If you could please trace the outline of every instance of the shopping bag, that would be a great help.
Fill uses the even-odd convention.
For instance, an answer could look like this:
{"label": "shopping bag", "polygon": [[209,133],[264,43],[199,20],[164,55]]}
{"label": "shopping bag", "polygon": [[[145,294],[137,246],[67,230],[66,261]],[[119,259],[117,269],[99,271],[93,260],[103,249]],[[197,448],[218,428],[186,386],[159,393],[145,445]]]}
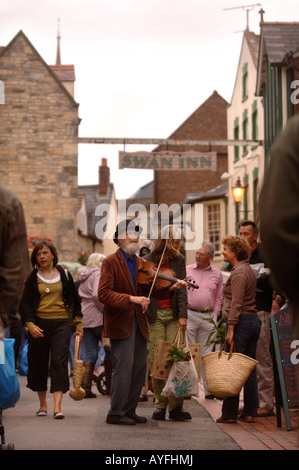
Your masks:
{"label": "shopping bag", "polygon": [[195,368],[197,373],[198,381],[200,381],[201,377],[201,348],[200,344],[192,343],[188,345],[191,353]]}
{"label": "shopping bag", "polygon": [[5,337],[4,342],[0,341],[1,347],[0,375],[0,409],[3,410],[14,407],[20,397],[20,388],[15,368],[14,348],[14,344],[15,340],[12,338],[6,339]]}
{"label": "shopping bag", "polygon": [[243,354],[234,352],[235,347],[233,342],[230,346],[230,352],[225,351],[228,345],[224,343],[219,352],[208,353],[202,356],[205,372],[205,377],[208,391],[215,396],[219,398],[237,396],[248,379],[251,373],[259,362],[256,360]]}
{"label": "shopping bag", "polygon": [[194,364],[194,362],[191,357],[191,360],[187,362],[174,362],[171,367],[169,375],[165,385],[160,395],[167,397],[172,396],[179,398],[187,397],[192,396],[198,396],[199,392],[198,379],[197,373]]}
{"label": "shopping bag", "polygon": [[[198,381],[199,381],[193,358],[188,344],[187,336],[185,334],[185,347],[183,348],[186,353],[190,352],[186,356],[189,360],[174,362],[172,364],[169,375],[164,388],[161,393],[162,396],[172,396],[180,398],[191,396],[198,396],[199,390]],[[179,341],[176,346],[179,347]]]}
{"label": "shopping bag", "polygon": [[22,350],[20,359],[19,364],[18,372],[20,376],[27,376],[28,372],[28,340],[26,340]]}
{"label": "shopping bag", "polygon": [[[168,365],[167,361],[168,351],[173,345],[177,345],[177,341],[179,337],[181,330],[178,329],[172,341],[168,342],[163,340],[158,341],[154,357],[154,359],[151,371],[151,377],[153,378],[165,380],[168,378],[170,371],[171,366]],[[190,343],[192,344],[188,344],[188,349],[190,350],[198,376],[198,380],[200,380],[201,374],[201,363],[200,344]],[[183,333],[183,341],[179,343],[179,346],[185,348],[187,343],[187,339],[186,330]]]}
{"label": "shopping bag", "polygon": [[175,335],[171,342],[162,340],[158,340],[157,346],[155,352],[153,363],[151,369],[151,378],[166,380],[168,377],[170,371],[170,367],[167,363],[167,357],[169,353],[168,349],[172,346],[177,344],[177,340],[180,335],[180,331],[178,328]]}

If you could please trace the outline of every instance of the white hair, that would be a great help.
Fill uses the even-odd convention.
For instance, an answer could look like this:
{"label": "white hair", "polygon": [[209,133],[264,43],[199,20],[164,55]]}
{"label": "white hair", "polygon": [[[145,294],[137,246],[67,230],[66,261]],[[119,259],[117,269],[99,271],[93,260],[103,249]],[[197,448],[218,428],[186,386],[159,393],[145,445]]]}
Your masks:
{"label": "white hair", "polygon": [[210,241],[204,240],[203,240],[198,247],[198,249],[202,247],[203,247],[207,248],[208,252],[208,253],[212,258],[213,260],[215,250],[214,246]]}
{"label": "white hair", "polygon": [[102,263],[105,258],[105,255],[98,253],[94,253],[89,256],[86,267],[90,268],[94,268],[101,269]]}

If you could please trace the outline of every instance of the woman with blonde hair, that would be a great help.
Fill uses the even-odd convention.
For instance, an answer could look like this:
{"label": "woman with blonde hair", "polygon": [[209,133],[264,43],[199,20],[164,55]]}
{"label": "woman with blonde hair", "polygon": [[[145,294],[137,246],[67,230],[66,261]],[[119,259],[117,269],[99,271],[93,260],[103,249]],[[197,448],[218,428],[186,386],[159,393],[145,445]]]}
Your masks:
{"label": "woman with blonde hair", "polygon": [[83,318],[83,330],[84,334],[83,339],[85,350],[85,359],[83,363],[85,368],[85,372],[82,383],[82,387],[86,392],[85,398],[95,398],[96,396],[92,391],[92,380],[95,364],[98,358],[98,345],[102,335],[103,325],[103,305],[98,298],[98,287],[100,278],[102,262],[105,258],[104,254],[94,253],[89,256],[86,267],[81,271],[80,276],[79,295],[81,299],[81,307]]}
{"label": "woman with blonde hair", "polygon": [[[256,349],[260,331],[261,324],[258,315],[255,303],[256,291],[256,277],[249,263],[249,258],[251,251],[249,244],[246,239],[235,236],[227,236],[222,240],[223,248],[222,254],[224,261],[228,263],[233,267],[230,275],[224,287],[223,292],[224,296],[222,314],[226,322],[227,328],[225,341],[230,345],[234,344],[236,352],[241,353],[255,359]],[[258,395],[256,370],[254,369],[244,386],[244,406],[239,419],[246,422],[254,422],[254,418],[257,414],[258,400]],[[224,398],[222,409],[222,416],[216,420],[219,423],[234,423],[237,421],[239,406],[239,395],[236,396]]]}
{"label": "woman with blonde hair", "polygon": [[[150,328],[149,350],[148,357],[150,369],[152,364],[158,340],[172,341],[177,329],[186,330],[187,324],[187,309],[188,305],[186,288],[169,291],[169,297],[165,299],[152,298],[148,310],[148,316]],[[160,268],[168,268],[174,271],[178,279],[184,280],[186,276],[185,258],[180,252],[181,243],[183,238],[181,229],[172,225],[168,225],[162,229],[151,253],[150,253],[143,258],[157,265],[161,262]],[[182,409],[184,398],[166,397],[162,396],[161,393],[165,385],[165,380],[155,379],[153,377],[152,383],[155,396],[155,409],[152,418],[156,420],[165,420],[166,410],[168,406],[169,418],[178,421],[183,421],[191,419],[191,415]]]}

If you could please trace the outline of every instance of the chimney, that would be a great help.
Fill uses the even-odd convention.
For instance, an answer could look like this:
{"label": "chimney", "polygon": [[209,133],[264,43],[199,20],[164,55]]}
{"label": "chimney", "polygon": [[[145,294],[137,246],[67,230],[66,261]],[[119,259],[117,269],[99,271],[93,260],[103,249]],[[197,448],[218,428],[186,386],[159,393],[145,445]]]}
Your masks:
{"label": "chimney", "polygon": [[99,195],[103,195],[107,194],[108,186],[110,182],[110,170],[108,166],[107,165],[107,160],[106,158],[102,158],[101,165],[99,168]]}

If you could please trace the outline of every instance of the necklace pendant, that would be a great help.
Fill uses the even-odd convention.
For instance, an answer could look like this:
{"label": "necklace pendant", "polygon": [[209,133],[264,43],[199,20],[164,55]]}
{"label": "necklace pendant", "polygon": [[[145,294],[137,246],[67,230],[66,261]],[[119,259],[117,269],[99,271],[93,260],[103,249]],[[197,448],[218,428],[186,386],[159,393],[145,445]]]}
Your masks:
{"label": "necklace pendant", "polygon": [[47,287],[46,286],[45,292],[48,293],[50,292],[50,289]]}

